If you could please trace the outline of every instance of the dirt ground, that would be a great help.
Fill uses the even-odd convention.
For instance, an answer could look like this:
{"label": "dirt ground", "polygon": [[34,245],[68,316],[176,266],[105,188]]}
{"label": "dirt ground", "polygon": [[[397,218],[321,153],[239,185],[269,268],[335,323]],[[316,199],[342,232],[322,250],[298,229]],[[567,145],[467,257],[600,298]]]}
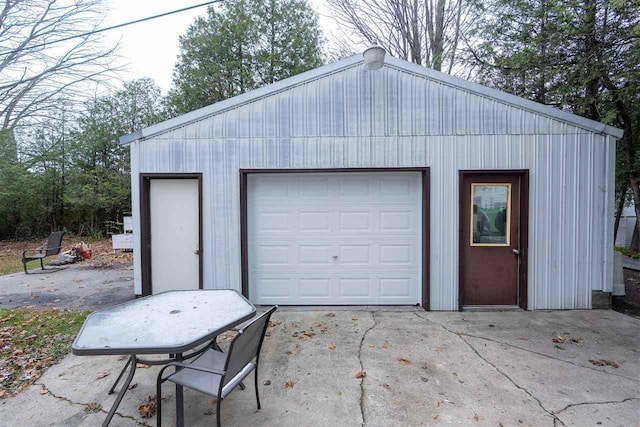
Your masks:
{"label": "dirt ground", "polygon": [[613,309],[619,312],[639,318],[640,318],[640,271],[629,269],[624,269],[625,290],[626,294],[624,297],[613,297]]}
{"label": "dirt ground", "polygon": [[[132,265],[133,259],[133,252],[123,252],[113,253],[111,239],[104,239],[91,241],[84,238],[73,236],[64,236],[62,252],[68,251],[82,242],[88,243],[92,251],[92,258],[81,263],[85,266],[96,268],[104,268],[118,266]],[[5,274],[21,271],[22,267],[20,260],[24,250],[36,248],[46,243],[46,239],[41,241],[0,241],[0,271],[4,271]],[[32,262],[28,265],[30,269],[39,267],[38,262]],[[49,260],[56,260],[55,255],[49,258]]]}

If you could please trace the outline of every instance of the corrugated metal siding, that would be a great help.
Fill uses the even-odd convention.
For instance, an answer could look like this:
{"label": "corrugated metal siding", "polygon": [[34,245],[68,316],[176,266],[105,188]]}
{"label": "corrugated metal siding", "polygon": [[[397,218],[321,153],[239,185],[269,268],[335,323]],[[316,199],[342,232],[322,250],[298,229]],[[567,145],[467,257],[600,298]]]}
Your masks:
{"label": "corrugated metal siding", "polygon": [[[611,209],[612,185],[611,154],[616,142],[567,124],[389,67],[373,72],[355,66],[131,145],[134,218],[139,228],[137,172],[203,172],[205,288],[240,288],[239,201],[239,168],[323,168],[429,166],[431,170],[431,308],[435,310],[455,310],[458,306],[458,171],[466,169],[530,169],[529,307],[533,309],[590,308],[592,290],[602,290],[610,274],[609,258],[604,249],[611,241],[606,213]],[[139,265],[136,261],[136,279],[139,275]]]}

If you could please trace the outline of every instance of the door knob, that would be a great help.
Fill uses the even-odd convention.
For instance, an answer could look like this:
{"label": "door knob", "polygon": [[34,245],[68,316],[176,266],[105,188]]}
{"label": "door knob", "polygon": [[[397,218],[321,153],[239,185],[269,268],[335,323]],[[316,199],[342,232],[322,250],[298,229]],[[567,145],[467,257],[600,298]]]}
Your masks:
{"label": "door knob", "polygon": [[515,255],[519,255],[520,253],[520,251],[519,250],[514,248],[515,249],[512,249],[513,254]]}
{"label": "door knob", "polygon": [[199,255],[200,252],[197,248],[194,252],[195,255]]}

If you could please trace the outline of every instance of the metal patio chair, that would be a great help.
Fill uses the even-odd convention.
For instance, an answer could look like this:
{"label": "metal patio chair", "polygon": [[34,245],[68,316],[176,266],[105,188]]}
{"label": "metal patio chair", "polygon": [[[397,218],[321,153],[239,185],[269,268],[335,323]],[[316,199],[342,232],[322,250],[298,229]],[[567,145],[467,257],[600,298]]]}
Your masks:
{"label": "metal patio chair", "polygon": [[[162,402],[161,387],[163,383],[167,381],[216,397],[216,418],[217,426],[221,427],[221,401],[233,391],[251,372],[255,370],[255,391],[258,410],[261,409],[258,386],[258,369],[260,352],[271,315],[279,308],[275,306],[254,319],[240,331],[231,343],[227,354],[212,347],[190,363],[178,362],[169,363],[159,372],[156,385],[157,389],[156,401],[157,405],[157,426],[161,427],[161,406]],[[170,367],[176,367],[175,372],[163,378],[164,371]]]}
{"label": "metal patio chair", "polygon": [[[53,232],[48,237],[46,246],[23,251],[22,260],[25,274],[29,274],[27,267],[27,262],[34,260],[40,260],[41,270],[52,272],[61,270],[64,268],[51,268],[45,269],[43,262],[44,258],[51,256],[58,255],[62,247],[62,239],[65,231],[59,231]],[[38,252],[31,255],[27,256],[27,252]]]}

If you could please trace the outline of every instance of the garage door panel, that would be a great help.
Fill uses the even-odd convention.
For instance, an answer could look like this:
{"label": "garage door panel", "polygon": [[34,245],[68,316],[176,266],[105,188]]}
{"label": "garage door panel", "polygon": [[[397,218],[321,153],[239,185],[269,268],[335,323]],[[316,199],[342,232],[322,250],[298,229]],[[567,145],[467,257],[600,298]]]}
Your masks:
{"label": "garage door panel", "polygon": [[327,299],[331,298],[332,294],[331,289],[331,284],[332,280],[329,278],[317,278],[301,278],[299,281],[299,286],[298,286],[300,298],[323,298]]}
{"label": "garage door panel", "polygon": [[408,177],[394,177],[390,178],[380,177],[380,194],[395,200],[411,200],[414,193],[413,182],[415,181]]}
{"label": "garage door panel", "polygon": [[380,290],[380,297],[385,298],[411,297],[411,293],[414,283],[412,283],[412,279],[407,277],[399,277],[397,278],[380,278],[379,282]]}
{"label": "garage door panel", "polygon": [[304,267],[309,266],[317,267],[319,265],[330,265],[331,253],[331,245],[301,244],[298,248],[298,253],[299,265]]}
{"label": "garage door panel", "polygon": [[331,217],[331,212],[327,211],[300,211],[297,215],[298,220],[297,223],[298,227],[297,230],[301,232],[326,232],[330,231]]}
{"label": "garage door panel", "polygon": [[260,211],[256,213],[255,230],[257,233],[272,232],[288,232],[292,231],[291,228],[290,215],[288,211]]}
{"label": "garage door panel", "polygon": [[[253,185],[255,176],[249,176],[248,213],[249,251],[249,296],[252,301],[259,304],[320,304],[324,305],[373,304],[415,304],[421,300],[421,237],[422,199],[419,173],[368,173],[328,174],[293,174],[271,180],[261,187]],[[272,186],[287,186],[286,193]],[[265,187],[268,195],[257,194]]]}
{"label": "garage door panel", "polygon": [[370,179],[363,177],[349,176],[345,176],[338,179],[338,187],[339,191],[338,194],[340,199],[351,198],[360,199],[368,197],[370,193]]}
{"label": "garage door panel", "polygon": [[389,244],[384,244],[379,246],[379,264],[384,265],[398,265],[409,266],[413,265],[413,249],[411,244],[397,244],[393,245]]}
{"label": "garage door panel", "polygon": [[339,292],[339,296],[344,299],[352,298],[369,299],[372,297],[371,277],[356,277],[354,278],[342,278],[338,280]]}
{"label": "garage door panel", "polygon": [[262,244],[257,246],[255,253],[255,267],[266,266],[286,266],[291,265],[290,249],[289,245],[267,244]]}
{"label": "garage door panel", "polygon": [[365,211],[341,211],[337,213],[339,218],[338,225],[338,230],[341,232],[349,232],[353,231],[360,232],[371,231],[371,212]]}

